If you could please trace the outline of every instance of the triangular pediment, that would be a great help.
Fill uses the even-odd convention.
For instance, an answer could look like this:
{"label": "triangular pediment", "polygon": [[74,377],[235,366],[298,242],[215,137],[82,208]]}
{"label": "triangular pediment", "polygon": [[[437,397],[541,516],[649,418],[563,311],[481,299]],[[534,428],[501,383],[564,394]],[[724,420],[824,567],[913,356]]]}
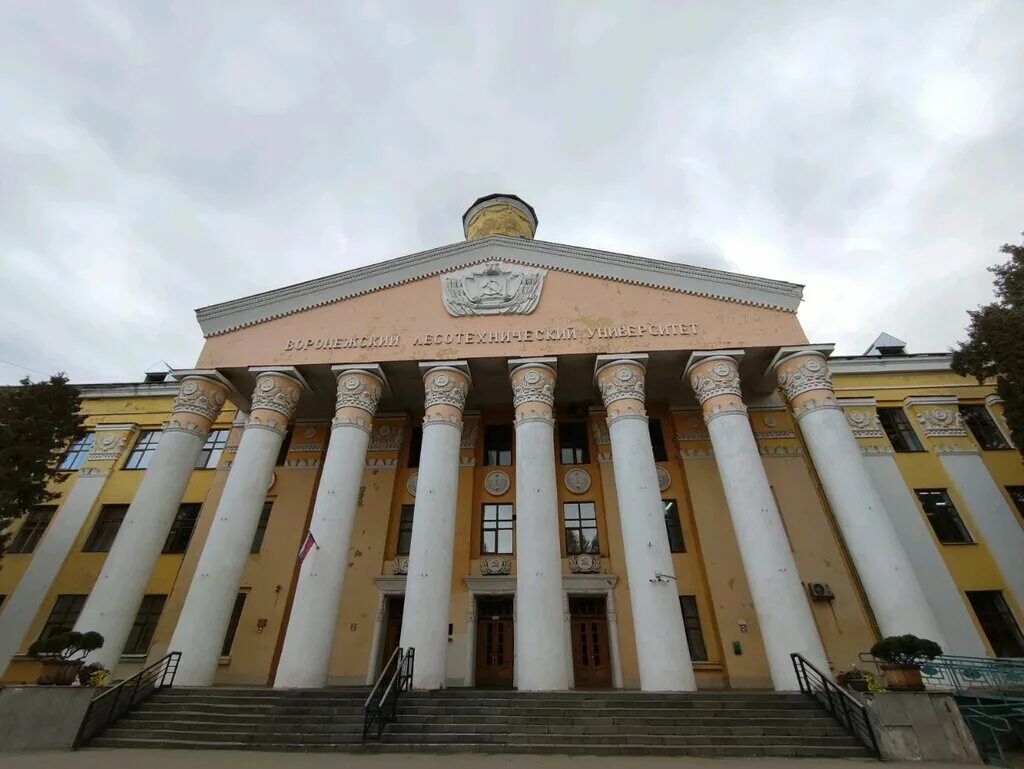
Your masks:
{"label": "triangular pediment", "polygon": [[255,295],[198,309],[196,314],[204,335],[210,337],[348,299],[479,264],[496,261],[547,269],[771,309],[795,312],[802,298],[802,286],[795,284],[705,268],[592,249],[521,238],[494,236],[453,244]]}

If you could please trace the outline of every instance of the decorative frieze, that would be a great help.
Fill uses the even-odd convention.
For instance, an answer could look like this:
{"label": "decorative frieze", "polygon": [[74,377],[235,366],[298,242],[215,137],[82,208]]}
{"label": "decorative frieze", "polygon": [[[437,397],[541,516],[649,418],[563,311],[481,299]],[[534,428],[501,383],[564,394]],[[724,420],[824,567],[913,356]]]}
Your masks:
{"label": "decorative frieze", "polygon": [[601,556],[598,554],[576,554],[568,556],[568,561],[570,572],[574,574],[593,574],[600,573],[601,569]]}
{"label": "decorative frieze", "polygon": [[532,368],[517,376],[512,376],[513,403],[516,408],[532,402],[540,403],[552,408],[554,404],[554,373],[540,367]]}
{"label": "decorative frieze", "polygon": [[392,469],[396,467],[398,462],[397,458],[375,458],[367,457],[364,467],[368,469]]}
{"label": "decorative frieze", "polygon": [[339,376],[336,400],[336,411],[345,408],[355,408],[360,409],[372,415],[376,412],[383,390],[379,381],[367,374],[343,373]]}
{"label": "decorative frieze", "polygon": [[803,454],[802,448],[798,446],[788,445],[773,445],[767,446],[763,445],[759,445],[759,453],[763,456],[799,456]]}
{"label": "decorative frieze", "polygon": [[442,370],[427,376],[425,383],[425,407],[428,409],[434,406],[445,405],[453,407],[460,410],[464,409],[469,387],[467,382],[461,377]]}
{"label": "decorative frieze", "polygon": [[374,425],[372,432],[368,451],[396,451],[401,449],[403,436],[403,427],[389,422],[385,422]]}
{"label": "decorative frieze", "polygon": [[111,432],[103,432],[103,426],[98,426],[96,432],[94,443],[92,448],[87,456],[87,461],[106,461],[118,459],[127,442],[128,432],[115,433]]}
{"label": "decorative frieze", "polygon": [[603,402],[606,408],[620,400],[635,400],[643,404],[645,400],[645,378],[636,365],[618,365],[610,375],[600,376],[598,383]]}
{"label": "decorative frieze", "polygon": [[855,438],[880,438],[884,437],[884,432],[881,427],[879,418],[874,411],[866,410],[851,410],[845,412],[847,421]]}
{"label": "decorative frieze", "polygon": [[462,430],[460,449],[475,449],[477,445],[479,430],[479,422],[475,421],[465,423]]}
{"label": "decorative frieze", "polygon": [[399,575],[407,575],[409,568],[409,556],[397,556],[392,563],[392,569],[394,574]]}
{"label": "decorative frieze", "polygon": [[494,261],[441,277],[443,303],[449,314],[456,317],[479,315],[527,315],[533,312],[539,302],[546,270],[530,268]]}
{"label": "decorative frieze", "polygon": [[731,360],[718,360],[713,365],[691,374],[690,383],[699,403],[702,404],[711,398],[724,395],[742,397],[739,374],[735,361]]}
{"label": "decorative frieze", "polygon": [[967,437],[959,411],[955,404],[920,408],[916,412],[916,418],[928,437]]}
{"label": "decorative frieze", "polygon": [[481,557],[479,569],[482,576],[496,576],[507,575],[511,573],[512,560],[510,556],[504,555],[490,555]]}

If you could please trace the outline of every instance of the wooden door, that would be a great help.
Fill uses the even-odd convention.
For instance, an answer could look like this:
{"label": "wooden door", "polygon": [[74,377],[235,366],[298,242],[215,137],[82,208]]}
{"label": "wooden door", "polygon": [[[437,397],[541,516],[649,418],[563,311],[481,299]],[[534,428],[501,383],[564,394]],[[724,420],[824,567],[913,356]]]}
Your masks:
{"label": "wooden door", "polygon": [[608,628],[605,598],[601,597],[570,597],[571,635],[573,650],[574,680],[576,689],[610,688],[612,684],[611,663],[608,645]]}
{"label": "wooden door", "polygon": [[475,685],[479,687],[508,688],[513,687],[514,641],[513,602],[511,598],[500,597],[498,598],[479,598],[477,602],[477,624]]}
{"label": "wooden door", "polygon": [[404,596],[388,596],[386,607],[386,621],[382,657],[380,661],[380,670],[388,661],[395,650],[399,647],[400,641],[404,608]]}

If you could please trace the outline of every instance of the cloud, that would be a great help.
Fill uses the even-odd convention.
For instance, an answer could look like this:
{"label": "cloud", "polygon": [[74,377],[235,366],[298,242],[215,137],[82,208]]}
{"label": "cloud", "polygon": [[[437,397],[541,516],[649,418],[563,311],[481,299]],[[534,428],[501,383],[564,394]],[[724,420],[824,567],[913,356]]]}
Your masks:
{"label": "cloud", "polygon": [[4,278],[0,306],[0,360],[0,381],[12,382],[29,372],[67,370],[76,381],[134,381],[156,359],[188,367],[203,343],[191,309],[455,241],[465,205],[488,191],[516,191],[538,208],[541,238],[744,272],[807,284],[800,317],[813,341],[838,341],[840,353],[860,353],[883,327],[920,351],[945,350],[963,333],[965,310],[992,297],[987,265],[999,259],[998,245],[1019,239],[1024,201],[1018,170],[1024,166],[1024,6],[1013,2],[911,2],[867,7],[840,3],[520,3],[498,7],[467,3],[280,3],[70,4],[58,15],[28,0],[15,0],[0,18],[0,254]]}

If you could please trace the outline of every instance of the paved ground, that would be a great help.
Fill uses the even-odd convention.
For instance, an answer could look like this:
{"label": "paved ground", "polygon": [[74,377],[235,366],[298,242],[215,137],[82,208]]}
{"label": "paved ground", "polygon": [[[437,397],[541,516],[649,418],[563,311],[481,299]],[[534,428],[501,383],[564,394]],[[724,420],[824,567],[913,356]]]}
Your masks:
{"label": "paved ground", "polygon": [[[270,752],[102,750],[97,749],[76,752],[0,754],[0,769],[148,769],[328,769],[391,769],[469,769],[474,766],[494,769],[578,769],[583,762],[590,769],[620,769],[626,765],[640,769],[787,769],[879,769],[884,766],[876,761],[844,759],[704,759],[700,758],[531,756],[497,755],[412,755],[392,754],[376,755],[276,753]],[[963,769],[962,765],[929,763],[927,769]],[[921,764],[885,763],[884,769],[908,767],[922,768]]]}

